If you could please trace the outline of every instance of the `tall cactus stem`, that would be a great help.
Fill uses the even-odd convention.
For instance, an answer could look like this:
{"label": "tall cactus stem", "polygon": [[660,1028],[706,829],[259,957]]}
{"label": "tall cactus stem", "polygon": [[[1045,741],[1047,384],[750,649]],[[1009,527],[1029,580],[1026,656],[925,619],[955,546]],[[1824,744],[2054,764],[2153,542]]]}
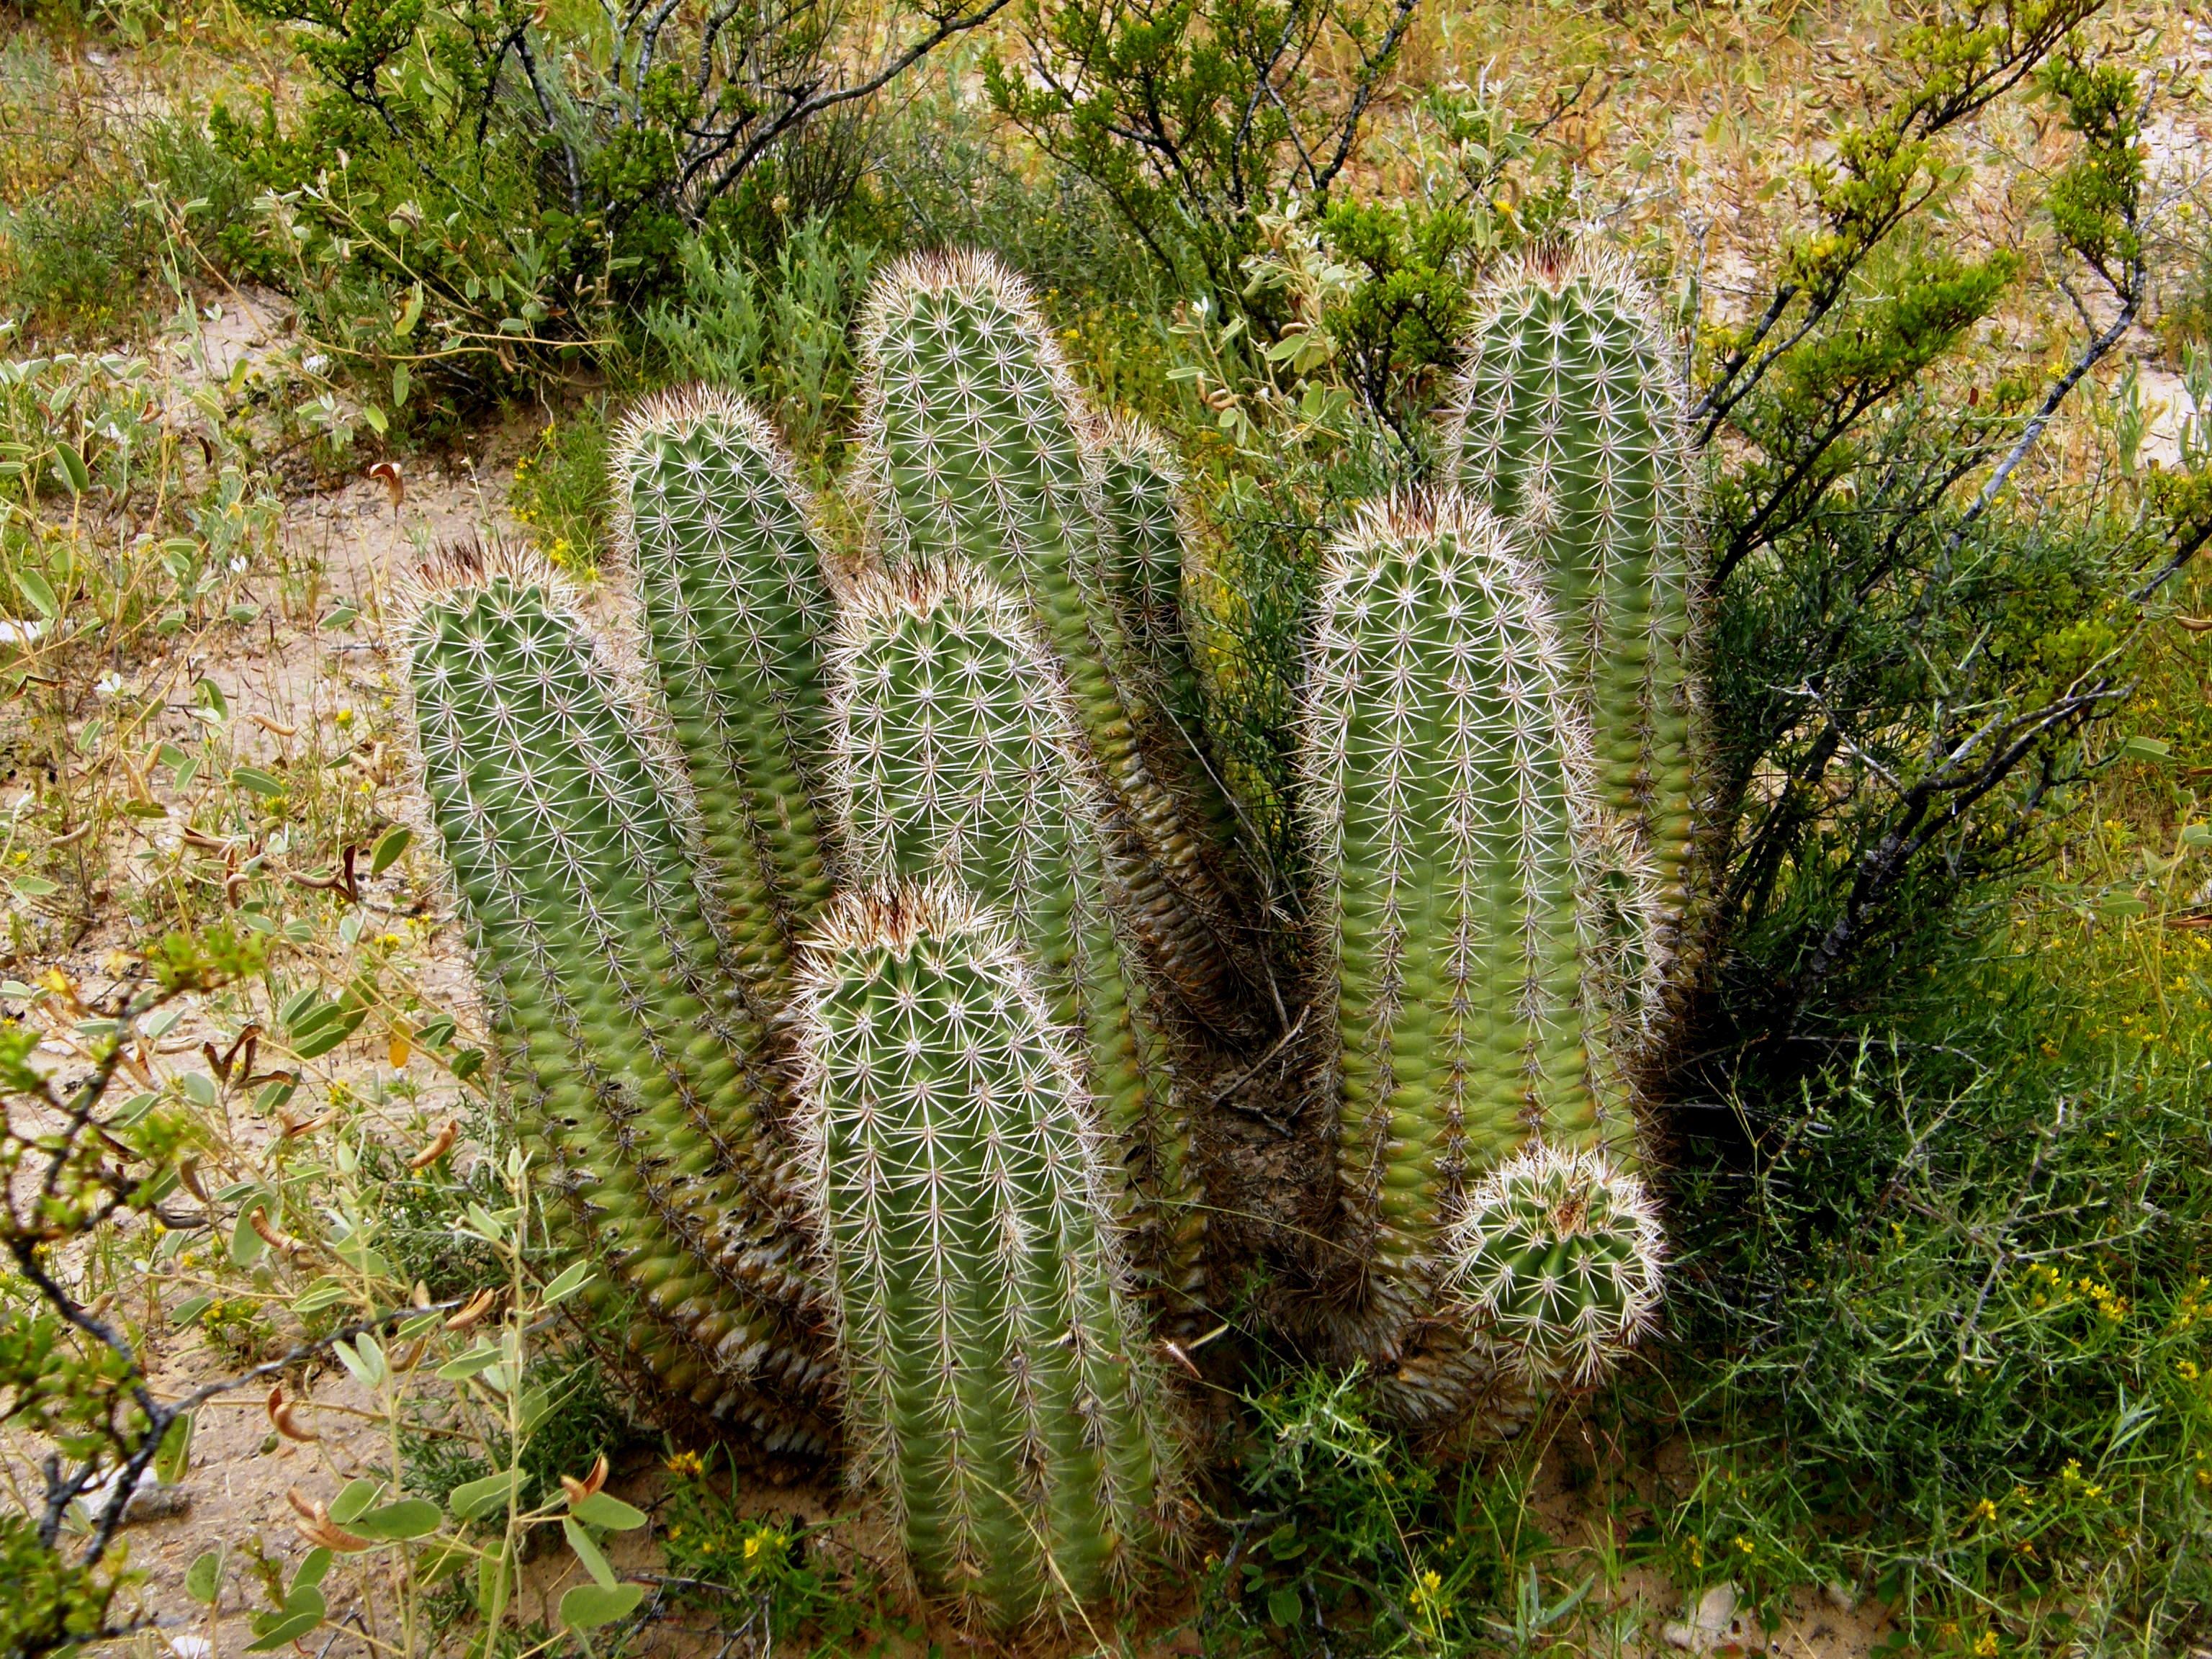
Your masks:
{"label": "tall cactus stem", "polygon": [[958,889],[939,884],[840,898],[805,960],[798,1010],[805,1097],[804,1136],[833,1282],[856,1476],[888,1499],[918,1581],[978,1625],[1067,1624],[1127,1591],[1144,1557],[1170,1534],[1176,1457],[1163,1396],[1124,1286],[1096,1133],[1079,1069],[1012,936]]}
{"label": "tall cactus stem", "polygon": [[1328,553],[1299,732],[1303,816],[1321,886],[1316,911],[1339,977],[1340,1182],[1375,1281],[1417,1301],[1433,1276],[1442,1231],[1469,1178],[1538,1131],[1570,1142],[1627,1140],[1632,1121],[1593,1091],[1578,931],[1583,867],[1577,834],[1592,813],[1588,737],[1566,687],[1566,666],[1540,580],[1495,518],[1449,494],[1370,506]]}
{"label": "tall cactus stem", "polygon": [[1510,265],[1480,289],[1445,441],[1449,470],[1457,486],[1518,524],[1551,588],[1577,693],[1589,701],[1601,798],[1644,844],[1663,929],[1641,991],[1649,1016],[1680,941],[1694,813],[1699,721],[1693,665],[1701,599],[1693,483],[1680,386],[1652,299],[1620,259],[1589,249],[1537,254]]}
{"label": "tall cactus stem", "polygon": [[1127,699],[1151,770],[1207,831],[1209,847],[1227,848],[1236,845],[1239,830],[1236,811],[1207,752],[1204,689],[1183,620],[1182,565],[1191,532],[1184,514],[1181,470],[1161,436],[1142,422],[1118,414],[1095,422],[1088,439],[1103,495],[1105,585],[1126,641]]}
{"label": "tall cactus stem", "polygon": [[708,867],[723,897],[738,967],[757,991],[779,1003],[787,993],[790,951],[829,900],[836,857],[824,853],[826,701],[820,656],[832,609],[810,501],[771,425],[744,399],[703,387],[648,398],[620,427],[611,453],[620,544],[635,571],[650,658],[701,811]]}
{"label": "tall cactus stem", "polygon": [[1081,437],[1088,416],[1026,285],[986,255],[934,255],[901,261],[873,288],[862,325],[865,420],[861,458],[872,495],[879,554],[889,568],[960,557],[987,571],[1032,604],[1044,636],[1064,665],[1085,742],[1116,808],[1110,855],[1152,957],[1190,1006],[1224,1030],[1249,1024],[1253,972],[1231,930],[1231,907],[1182,806],[1149,765],[1125,688],[1133,653],[1103,587],[1103,499],[1098,475]]}
{"label": "tall cactus stem", "polygon": [[963,567],[861,578],[842,611],[831,647],[832,747],[845,805],[844,834],[857,879],[879,884],[929,876],[955,880],[1004,915],[1037,967],[1039,987],[1077,1051],[1114,1141],[1117,1210],[1146,1283],[1178,1297],[1199,1290],[1204,1231],[1186,1121],[1170,1094],[1162,1036],[1146,1020],[1146,988],[1127,960],[1111,917],[1104,863],[1103,809],[1059,670],[1035,633],[1028,605],[981,574]]}
{"label": "tall cactus stem", "polygon": [[721,945],[692,872],[681,787],[550,572],[496,556],[448,559],[426,574],[407,633],[414,710],[428,789],[458,884],[524,1134],[559,1171],[570,1238],[608,1263],[617,1288],[638,1304],[630,1334],[641,1358],[702,1407],[755,1426],[772,1449],[820,1452],[834,1443],[821,1297],[810,1267],[799,1193],[764,1131],[774,1079],[747,1061],[756,1035],[720,969]]}

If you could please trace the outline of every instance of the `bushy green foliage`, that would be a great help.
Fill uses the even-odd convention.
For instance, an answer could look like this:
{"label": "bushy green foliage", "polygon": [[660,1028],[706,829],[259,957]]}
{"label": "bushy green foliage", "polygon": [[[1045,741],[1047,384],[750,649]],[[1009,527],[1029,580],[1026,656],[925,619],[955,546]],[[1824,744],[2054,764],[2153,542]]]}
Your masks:
{"label": "bushy green foliage", "polygon": [[711,234],[687,243],[680,261],[680,284],[672,295],[648,303],[641,316],[641,346],[647,374],[672,382],[693,380],[749,393],[768,413],[802,463],[824,477],[855,411],[856,362],[853,343],[853,319],[877,258],[869,245],[847,240],[830,222],[817,220],[799,227],[764,261],[749,258],[732,237]]}
{"label": "bushy green foliage", "polygon": [[1248,294],[1243,264],[1261,243],[1264,216],[1279,212],[1292,192],[1323,204],[1355,153],[1369,106],[1395,62],[1413,10],[1413,0],[1145,0],[1129,5],[1095,0],[1032,0],[1023,15],[1026,51],[989,67],[994,100],[1059,161],[1096,182],[1160,265],[1273,326],[1285,319],[1273,298]]}
{"label": "bushy green foliage", "polygon": [[1688,1247],[1674,1295],[1683,1417],[1699,1450],[1699,1478],[1675,1522],[1674,1558],[1689,1577],[1726,1573],[1767,1589],[1802,1575],[1860,1583],[1905,1608],[1968,1614],[1977,1597],[2071,1597],[2081,1634],[2117,1619],[2173,1642],[2202,1627],[2201,1541],[2212,1519],[2212,1184],[2208,1182],[2203,1081],[2212,1030],[2212,947],[2202,933],[2094,910],[2078,921],[2046,899],[1989,951],[1966,948],[1914,973],[1926,982],[1888,1030],[1841,1048],[1794,1105],[1759,1109],[1763,1153],[1755,1170],[1686,1171],[1674,1207]]}

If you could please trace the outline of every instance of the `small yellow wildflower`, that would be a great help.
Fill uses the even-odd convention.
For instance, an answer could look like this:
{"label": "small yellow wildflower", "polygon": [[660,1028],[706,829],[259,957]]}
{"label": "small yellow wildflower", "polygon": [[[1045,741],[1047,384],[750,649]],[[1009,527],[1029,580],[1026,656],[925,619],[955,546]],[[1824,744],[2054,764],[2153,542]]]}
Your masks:
{"label": "small yellow wildflower", "polygon": [[703,1459],[695,1451],[682,1451],[672,1455],[665,1461],[664,1467],[668,1473],[682,1477],[696,1477],[703,1474]]}
{"label": "small yellow wildflower", "polygon": [[1985,1497],[1978,1501],[1971,1512],[1971,1518],[1982,1522],[1994,1522],[1998,1517],[1998,1512],[1995,1504]]}
{"label": "small yellow wildflower", "polygon": [[1999,1650],[1998,1638],[1994,1631],[1984,1631],[1974,1644],[1972,1650],[1977,1659],[1995,1659]]}

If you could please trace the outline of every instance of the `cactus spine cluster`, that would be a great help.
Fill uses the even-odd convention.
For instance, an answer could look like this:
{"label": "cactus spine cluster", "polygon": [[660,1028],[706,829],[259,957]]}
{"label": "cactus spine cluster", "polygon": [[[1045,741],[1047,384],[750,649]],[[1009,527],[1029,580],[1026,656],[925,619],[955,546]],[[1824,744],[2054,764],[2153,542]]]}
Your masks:
{"label": "cactus spine cluster", "polygon": [[[429,791],[464,901],[524,1134],[556,1169],[573,1242],[597,1254],[637,1352],[673,1389],[781,1450],[825,1453],[843,1439],[897,1516],[916,1583],[985,1625],[1067,1620],[1135,1589],[1141,1562],[1174,1542],[1178,1410],[1155,1373],[1148,1334],[1187,1335],[1232,1250],[1275,1251],[1309,1298],[1294,1327],[1374,1367],[1382,1402],[1410,1423],[1443,1427],[1510,1389],[1584,1384],[1655,1318],[1662,1240],[1637,1170],[1634,1093],[1681,906],[1692,792],[1694,580],[1677,405],[1647,301],[1607,264],[1577,257],[1509,270],[1486,295],[1450,439],[1459,489],[1370,507],[1327,554],[1296,738],[1314,927],[1273,941],[1236,857],[1237,811],[1205,764],[1206,703],[1182,611],[1188,538],[1174,462],[1150,433],[1087,410],[1027,289],[987,258],[950,255],[898,264],[867,302],[856,489],[866,544],[833,553],[775,434],[738,398],[701,391],[649,401],[621,432],[613,461],[641,674],[617,667],[556,579],[501,557],[450,560],[426,578],[410,635],[411,679]],[[1334,1206],[1328,1271],[1286,1226],[1206,1227],[1231,1179],[1297,1189],[1273,1213],[1302,1215],[1318,1166]],[[1291,1085],[1290,1145],[1229,1171],[1238,1129],[1213,1110],[1272,1064]]]}
{"label": "cactus spine cluster", "polygon": [[1013,939],[958,888],[914,886],[840,901],[809,955],[797,1011],[805,1073],[805,1140],[835,1285],[847,1418],[861,1468],[890,1498],[915,1571],[979,1616],[1003,1625],[1045,1616],[1064,1623],[1132,1583],[1142,1555],[1162,1541],[1172,1488],[1173,1441],[1122,1275],[1083,1073]]}

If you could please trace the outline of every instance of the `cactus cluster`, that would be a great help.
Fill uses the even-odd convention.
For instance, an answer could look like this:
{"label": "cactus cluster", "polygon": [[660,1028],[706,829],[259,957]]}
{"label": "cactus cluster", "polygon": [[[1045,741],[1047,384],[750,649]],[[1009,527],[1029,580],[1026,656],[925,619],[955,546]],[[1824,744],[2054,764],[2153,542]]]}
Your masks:
{"label": "cactus cluster", "polygon": [[[1027,289],[985,258],[909,259],[878,282],[862,324],[865,414],[849,493],[866,526],[859,546],[834,547],[775,433],[738,397],[701,390],[649,400],[623,427],[612,456],[624,565],[596,627],[552,574],[504,555],[447,556],[423,574],[410,630],[410,676],[426,781],[471,929],[520,1134],[556,1175],[557,1226],[604,1266],[596,1295],[666,1388],[771,1452],[846,1458],[896,1518],[917,1584],[983,1626],[1072,1620],[1133,1595],[1176,1534],[1186,1402],[1163,1370],[1232,1274],[1259,1266],[1306,1288],[1292,1328],[1373,1368],[1381,1400],[1410,1423],[1442,1427],[1510,1392],[1585,1383],[1654,1319],[1660,1231],[1638,1177],[1635,1084],[1679,930],[1694,745],[1689,693],[1695,578],[1675,401],[1646,301],[1602,261],[1536,262],[1491,285],[1451,432],[1455,488],[1372,505],[1336,539],[1322,575],[1296,749],[1311,896],[1302,930],[1258,905],[1205,735],[1208,702],[1182,599],[1193,539],[1173,459],[1154,434],[1086,408]],[[1292,1160],[1324,1177],[1328,1222],[1269,1230],[1224,1106],[1268,1063],[1299,1069]]]}

